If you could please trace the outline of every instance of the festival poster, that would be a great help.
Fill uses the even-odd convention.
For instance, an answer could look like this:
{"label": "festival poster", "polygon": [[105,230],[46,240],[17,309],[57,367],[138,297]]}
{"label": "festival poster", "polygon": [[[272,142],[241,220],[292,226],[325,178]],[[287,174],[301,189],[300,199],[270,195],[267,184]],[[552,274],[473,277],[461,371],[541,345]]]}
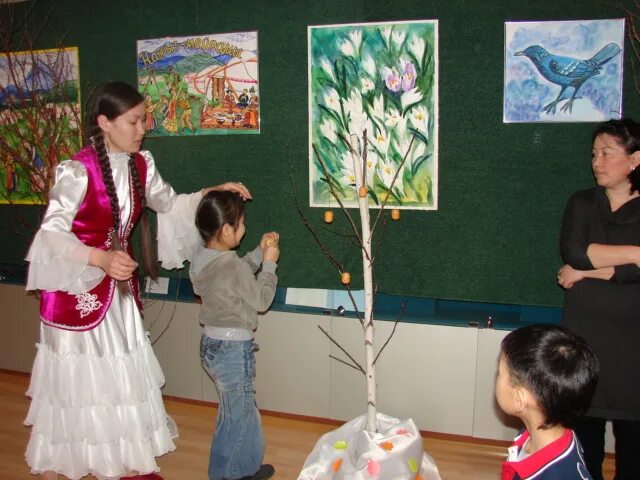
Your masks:
{"label": "festival poster", "polygon": [[187,136],[194,135],[260,133],[260,116],[257,31],[229,33],[141,40],[137,42],[138,89],[144,95],[147,108],[147,136]]}
{"label": "festival poster", "polygon": [[57,49],[6,52],[0,54],[0,204],[46,204],[48,192],[55,180],[55,170],[59,162],[69,158],[81,147],[80,97],[78,55],[78,47],[66,47]]}

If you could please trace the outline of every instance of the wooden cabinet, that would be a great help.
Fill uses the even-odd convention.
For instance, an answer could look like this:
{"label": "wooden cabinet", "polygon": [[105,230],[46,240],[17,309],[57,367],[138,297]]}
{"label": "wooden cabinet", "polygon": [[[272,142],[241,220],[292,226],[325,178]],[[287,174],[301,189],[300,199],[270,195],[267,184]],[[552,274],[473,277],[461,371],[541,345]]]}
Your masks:
{"label": "wooden cabinet", "polygon": [[[400,323],[377,364],[377,405],[380,412],[399,418],[412,418],[421,430],[487,439],[512,440],[519,427],[517,421],[501,414],[494,400],[495,375],[501,340],[509,331],[480,328],[416,323]],[[360,372],[331,359],[330,355],[346,360],[345,355],[318,329],[319,325],[328,332],[362,365],[364,356],[362,329],[357,319],[337,316],[272,311],[261,317],[256,339],[258,343],[256,389],[259,408],[271,411],[346,421],[366,412],[365,379]],[[218,402],[214,385],[200,365],[199,346],[201,331],[198,319],[198,304],[155,300],[146,305],[145,322],[166,379],[163,393],[170,396],[201,401]],[[23,286],[0,284],[0,303],[3,307],[0,329],[0,369],[30,372],[39,335],[38,303],[34,296],[26,294]],[[376,351],[385,343],[393,328],[393,321],[376,321]],[[607,434],[607,451],[614,451],[610,430]]]}

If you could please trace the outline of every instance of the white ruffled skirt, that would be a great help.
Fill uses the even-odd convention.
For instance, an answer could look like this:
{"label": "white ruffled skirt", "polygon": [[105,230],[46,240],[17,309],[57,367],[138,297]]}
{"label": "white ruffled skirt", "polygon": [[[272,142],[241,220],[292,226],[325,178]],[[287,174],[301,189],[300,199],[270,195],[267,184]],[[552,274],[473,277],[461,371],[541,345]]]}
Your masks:
{"label": "white ruffled skirt", "polygon": [[32,399],[30,408],[24,423],[33,427],[25,455],[32,474],[53,471],[75,480],[91,474],[102,480],[115,480],[132,471],[144,474],[160,470],[154,458],[176,449],[172,439],[178,435],[175,425],[166,413],[160,389],[164,383],[164,376],[144,329],[140,315],[132,297],[122,295],[116,290],[111,307],[102,323],[93,330],[82,332],[67,331],[41,324],[41,335],[27,393]]}

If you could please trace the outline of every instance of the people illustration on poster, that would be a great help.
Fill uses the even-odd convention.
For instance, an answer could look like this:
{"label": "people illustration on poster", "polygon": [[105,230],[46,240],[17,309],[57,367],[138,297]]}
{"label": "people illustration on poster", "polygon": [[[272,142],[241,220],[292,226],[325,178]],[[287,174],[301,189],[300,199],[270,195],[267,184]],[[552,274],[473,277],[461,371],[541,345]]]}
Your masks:
{"label": "people illustration on poster", "polygon": [[147,108],[147,136],[169,136],[237,133],[259,133],[259,113],[257,45],[257,32],[236,32],[236,33],[144,40],[138,41],[138,88],[145,97]]}

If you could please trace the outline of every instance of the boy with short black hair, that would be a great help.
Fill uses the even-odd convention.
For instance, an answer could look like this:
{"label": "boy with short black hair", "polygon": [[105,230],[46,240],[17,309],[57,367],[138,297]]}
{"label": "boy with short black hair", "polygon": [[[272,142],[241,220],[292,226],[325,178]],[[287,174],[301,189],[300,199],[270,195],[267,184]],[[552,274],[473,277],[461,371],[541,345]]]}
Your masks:
{"label": "boy with short black hair", "polygon": [[599,369],[598,360],[586,342],[568,330],[557,325],[540,325],[524,326],[508,334],[502,341],[496,384],[496,398],[502,410],[509,415],[516,416],[524,422],[525,429],[515,440],[509,451],[508,459],[502,465],[502,480],[512,480],[591,479],[583,461],[581,445],[571,427],[584,413],[588,408],[596,386]]}

